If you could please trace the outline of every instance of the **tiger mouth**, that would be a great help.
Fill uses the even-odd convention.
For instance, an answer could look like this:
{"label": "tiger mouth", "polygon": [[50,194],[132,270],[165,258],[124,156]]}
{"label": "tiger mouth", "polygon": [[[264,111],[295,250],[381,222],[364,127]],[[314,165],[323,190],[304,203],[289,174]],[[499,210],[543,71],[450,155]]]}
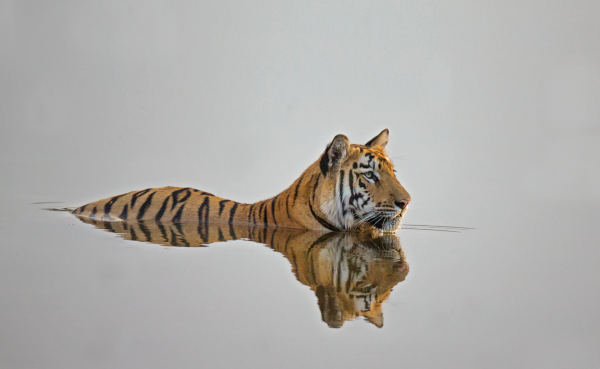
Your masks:
{"label": "tiger mouth", "polygon": [[380,230],[395,230],[402,217],[401,214],[394,216],[387,216],[383,215],[373,218],[367,220],[368,224]]}

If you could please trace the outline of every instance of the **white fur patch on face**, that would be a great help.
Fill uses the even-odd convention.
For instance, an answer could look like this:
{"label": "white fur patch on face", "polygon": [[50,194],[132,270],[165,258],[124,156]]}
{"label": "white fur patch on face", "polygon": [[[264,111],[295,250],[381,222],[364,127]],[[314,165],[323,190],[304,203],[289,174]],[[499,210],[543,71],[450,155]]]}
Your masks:
{"label": "white fur patch on face", "polygon": [[345,229],[342,222],[340,221],[338,205],[337,200],[334,196],[328,196],[325,200],[321,202],[321,210],[324,214],[330,223],[337,227],[341,229]]}

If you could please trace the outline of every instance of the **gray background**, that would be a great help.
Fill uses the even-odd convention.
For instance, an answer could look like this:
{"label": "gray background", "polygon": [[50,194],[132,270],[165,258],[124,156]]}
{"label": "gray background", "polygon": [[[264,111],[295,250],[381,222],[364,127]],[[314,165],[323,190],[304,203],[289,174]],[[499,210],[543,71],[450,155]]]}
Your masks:
{"label": "gray background", "polygon": [[[1,1],[0,6],[0,295],[0,364],[4,367],[135,367],[328,366],[402,365],[408,367],[600,367],[600,308],[598,258],[600,192],[600,3],[596,1],[452,1],[328,2],[71,1]],[[127,191],[165,185],[191,186],[246,203],[270,197],[287,187],[318,156],[335,134],[345,133],[353,143],[365,143],[384,128],[390,128],[389,150],[403,184],[413,197],[406,223],[470,226],[478,230],[457,234],[399,231],[411,268],[407,280],[396,287],[384,309],[386,322],[382,331],[364,322],[349,322],[339,331],[330,330],[320,321],[315,295],[295,280],[284,258],[260,246],[239,241],[203,250],[178,250],[127,242],[79,223],[65,214],[40,212],[33,202],[62,200],[64,206],[75,206]]]}

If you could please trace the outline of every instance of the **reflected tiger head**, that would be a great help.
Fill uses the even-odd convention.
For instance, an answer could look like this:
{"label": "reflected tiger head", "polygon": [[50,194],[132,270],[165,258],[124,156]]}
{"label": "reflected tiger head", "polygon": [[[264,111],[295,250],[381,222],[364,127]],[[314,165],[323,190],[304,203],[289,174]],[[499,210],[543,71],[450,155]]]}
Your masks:
{"label": "reflected tiger head", "polygon": [[319,250],[318,265],[310,265],[305,274],[318,278],[311,287],[316,293],[323,321],[333,328],[339,328],[347,321],[361,316],[376,326],[382,328],[383,324],[382,304],[387,300],[393,287],[400,282],[404,280],[409,270],[398,238],[394,235],[383,235],[376,238],[368,237],[354,237],[350,235],[342,236],[340,235],[325,242]]}
{"label": "reflected tiger head", "polygon": [[297,280],[315,292],[323,321],[333,328],[340,328],[346,321],[361,317],[379,327],[383,325],[382,305],[389,297],[391,289],[405,278],[409,270],[399,238],[394,234],[322,232],[272,227],[265,228],[230,224],[166,223],[150,221],[130,222],[115,222],[94,220],[87,217],[78,217],[81,221],[118,234],[128,240],[147,242],[169,246],[202,246],[225,241],[243,239],[263,244],[284,255],[290,263]]}

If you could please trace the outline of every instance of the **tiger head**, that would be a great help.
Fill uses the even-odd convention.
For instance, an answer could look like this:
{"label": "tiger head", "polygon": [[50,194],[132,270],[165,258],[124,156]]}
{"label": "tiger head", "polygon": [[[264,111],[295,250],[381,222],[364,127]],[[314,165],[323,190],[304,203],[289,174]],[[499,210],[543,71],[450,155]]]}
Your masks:
{"label": "tiger head", "polygon": [[396,178],[394,167],[384,150],[389,138],[389,132],[386,128],[378,135],[363,145],[350,144],[348,138],[344,135],[337,135],[328,146],[319,160],[319,166],[324,178],[319,187],[315,189],[315,196],[319,199],[320,209],[330,223],[340,230],[370,230],[388,232],[394,232],[400,227],[402,218],[406,212],[411,197]]}

